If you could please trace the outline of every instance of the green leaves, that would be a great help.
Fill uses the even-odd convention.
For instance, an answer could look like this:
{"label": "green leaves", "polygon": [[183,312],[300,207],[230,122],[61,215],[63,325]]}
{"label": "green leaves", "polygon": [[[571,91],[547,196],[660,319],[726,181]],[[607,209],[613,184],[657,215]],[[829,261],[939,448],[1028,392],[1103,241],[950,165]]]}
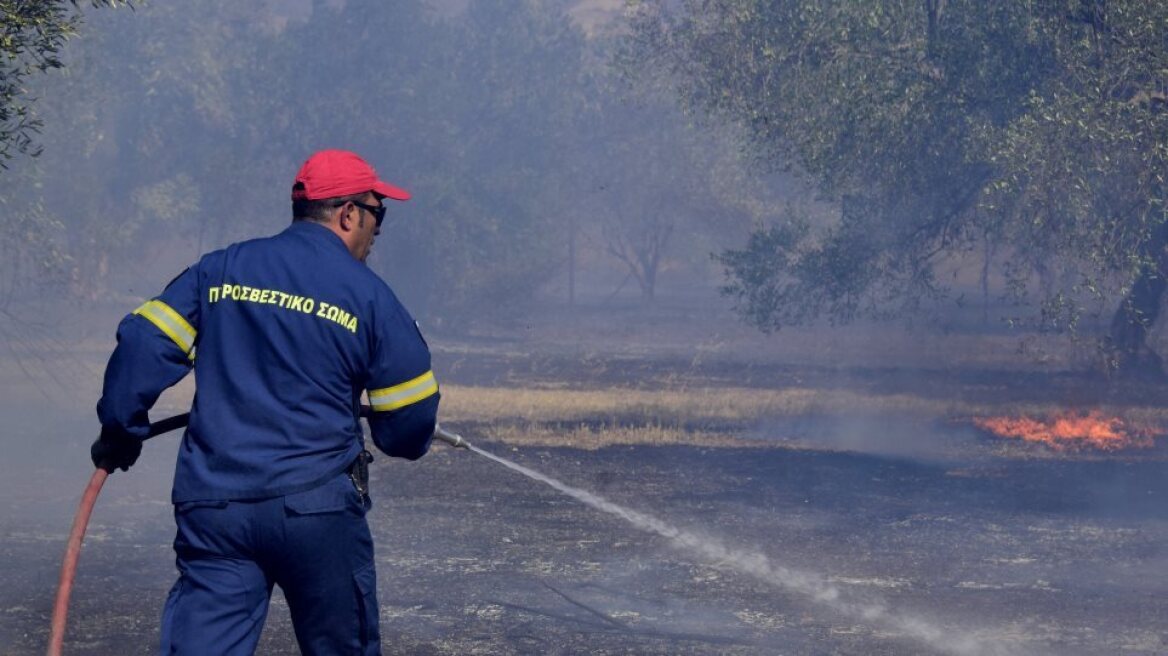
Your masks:
{"label": "green leaves", "polygon": [[[81,19],[76,0],[48,0],[33,2],[17,0],[0,0],[0,168],[7,168],[7,162],[18,154],[40,154],[34,137],[43,124],[32,112],[31,101],[24,86],[25,79],[30,75],[62,67],[60,52],[66,40],[76,35]],[[130,3],[117,0],[92,0],[93,7],[114,7]]]}
{"label": "green leaves", "polygon": [[827,316],[837,320],[895,311],[946,291],[936,281],[939,267],[956,267],[975,242],[985,242],[986,266],[993,264],[1025,290],[1053,266],[1082,282],[1045,289],[1057,316],[1078,318],[1091,296],[1116,299],[1131,290],[1134,279],[1168,272],[1156,235],[1165,220],[1164,181],[1168,176],[1168,94],[1164,90],[1168,59],[1168,5],[1131,0],[1097,2],[1004,2],[904,0],[877,3],[854,0],[687,0],[678,8],[663,0],[638,4],[625,67],[650,67],[674,75],[685,104],[738,123],[750,131],[755,151],[774,164],[803,172],[842,210],[840,222],[795,234],[787,228],[761,228],[744,248],[721,255],[730,281],[727,288],[748,320],[765,328]]}
{"label": "green leaves", "polygon": [[785,325],[801,323],[813,317],[818,311],[818,305],[801,302],[808,291],[802,283],[803,273],[799,268],[812,260],[804,253],[808,247],[809,225],[805,219],[789,213],[786,221],[759,229],[751,234],[745,247],[740,250],[728,250],[714,257],[723,266],[730,281],[721,288],[722,293],[735,299],[735,308],[748,322],[765,332],[773,332]]}

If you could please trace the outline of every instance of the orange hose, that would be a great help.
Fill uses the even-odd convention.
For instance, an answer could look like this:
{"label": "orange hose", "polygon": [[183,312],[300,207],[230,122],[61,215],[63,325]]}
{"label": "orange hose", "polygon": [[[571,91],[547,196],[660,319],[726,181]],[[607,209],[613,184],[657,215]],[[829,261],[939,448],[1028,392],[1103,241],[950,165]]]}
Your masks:
{"label": "orange hose", "polygon": [[47,652],[48,656],[60,656],[62,651],[69,601],[85,532],[97,498],[109,474],[106,470],[99,468],[94,472],[84,493],[76,513],[67,545],[58,585],[52,618],[50,639]]}
{"label": "orange hose", "polygon": [[[109,474],[105,469],[99,467],[94,473],[84,493],[75,516],[62,565],[53,612],[49,645],[47,651],[48,656],[61,656],[69,602],[85,532],[97,498]],[[189,413],[184,413],[151,424],[147,439],[187,425],[189,421]],[[370,406],[360,406],[360,416],[367,417],[372,413]]]}

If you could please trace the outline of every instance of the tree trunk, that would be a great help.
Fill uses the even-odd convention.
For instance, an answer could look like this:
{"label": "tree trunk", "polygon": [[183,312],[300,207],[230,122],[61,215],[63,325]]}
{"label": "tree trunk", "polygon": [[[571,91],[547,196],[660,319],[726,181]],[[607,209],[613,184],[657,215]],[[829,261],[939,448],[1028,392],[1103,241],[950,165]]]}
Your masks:
{"label": "tree trunk", "polygon": [[989,286],[989,276],[991,267],[996,249],[996,243],[991,236],[987,229],[983,235],[983,261],[979,279],[982,297],[982,322],[983,326],[989,326],[989,307],[990,303]]}
{"label": "tree trunk", "polygon": [[1163,224],[1156,228],[1148,244],[1145,262],[1141,265],[1131,289],[1119,306],[1112,320],[1108,339],[1109,367],[1115,374],[1121,377],[1164,380],[1165,376],[1162,358],[1147,345],[1147,338],[1161,311],[1164,294],[1168,285],[1168,224]]}
{"label": "tree trunk", "polygon": [[647,268],[642,279],[642,300],[646,303],[653,303],[655,296],[655,289],[657,270],[656,265],[651,268]]}
{"label": "tree trunk", "polygon": [[576,240],[577,226],[574,214],[569,225],[568,254],[568,298],[569,306],[575,307],[576,291]]}
{"label": "tree trunk", "polygon": [[656,279],[660,262],[660,243],[655,240],[643,248],[637,249],[636,255],[639,266],[638,281],[641,287],[643,303],[651,304],[655,297]]}

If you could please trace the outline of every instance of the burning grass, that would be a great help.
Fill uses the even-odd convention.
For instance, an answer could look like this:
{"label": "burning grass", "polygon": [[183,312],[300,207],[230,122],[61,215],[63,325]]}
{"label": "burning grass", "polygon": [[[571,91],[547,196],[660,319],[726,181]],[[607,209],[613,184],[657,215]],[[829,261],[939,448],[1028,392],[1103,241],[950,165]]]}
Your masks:
{"label": "burning grass", "polygon": [[1116,416],[1107,416],[1096,409],[1085,413],[1064,412],[1047,419],[1036,419],[1028,417],[996,417],[974,418],[973,423],[978,427],[1000,437],[1017,439],[1027,442],[1043,445],[1057,451],[1076,451],[1091,449],[1111,452],[1132,449],[1145,449],[1155,446],[1154,435],[1163,434],[1164,430],[1122,419]]}

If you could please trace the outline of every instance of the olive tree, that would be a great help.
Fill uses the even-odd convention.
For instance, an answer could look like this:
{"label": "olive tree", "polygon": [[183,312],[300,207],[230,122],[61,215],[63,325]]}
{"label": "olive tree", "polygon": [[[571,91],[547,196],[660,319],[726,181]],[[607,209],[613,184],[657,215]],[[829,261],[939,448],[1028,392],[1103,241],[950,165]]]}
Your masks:
{"label": "olive tree", "polygon": [[750,131],[755,154],[764,162],[790,168],[815,181],[821,193],[838,204],[838,221],[821,226],[792,215],[760,229],[743,248],[722,253],[730,293],[746,319],[766,330],[825,316],[843,322],[865,314],[896,315],[950,292],[938,274],[943,266],[991,241],[998,246],[995,266],[1022,291],[1034,270],[1056,262],[1073,273],[1048,290],[1041,315],[1059,327],[1075,326],[1092,297],[1116,307],[1105,343],[1109,366],[1118,372],[1162,374],[1159,358],[1147,347],[1146,336],[1159,315],[1168,264],[1168,229],[1163,205],[1168,131],[1164,71],[1168,69],[1168,5],[1131,0],[1036,0],[1024,3],[988,3],[971,0],[684,0],[681,4],[648,0],[636,4],[626,67],[671,73],[688,105],[734,120]]}

